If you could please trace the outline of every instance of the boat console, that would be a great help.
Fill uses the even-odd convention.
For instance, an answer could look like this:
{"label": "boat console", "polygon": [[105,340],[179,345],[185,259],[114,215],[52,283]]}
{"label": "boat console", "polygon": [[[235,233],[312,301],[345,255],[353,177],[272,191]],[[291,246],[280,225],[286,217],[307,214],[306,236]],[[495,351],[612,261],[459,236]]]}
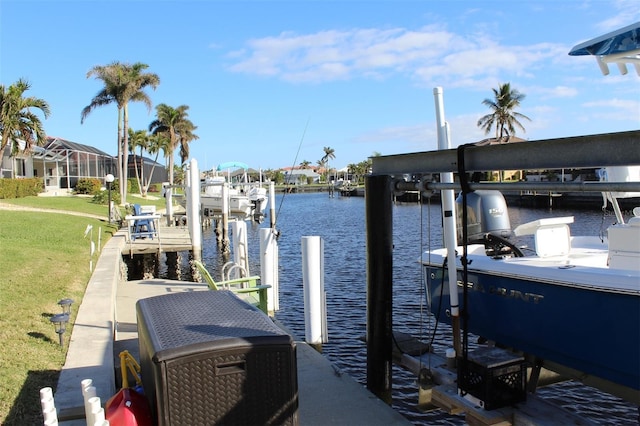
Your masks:
{"label": "boat console", "polygon": [[610,268],[640,271],[640,207],[635,207],[633,211],[634,216],[625,223],[613,225],[608,228],[609,251],[608,264]]}

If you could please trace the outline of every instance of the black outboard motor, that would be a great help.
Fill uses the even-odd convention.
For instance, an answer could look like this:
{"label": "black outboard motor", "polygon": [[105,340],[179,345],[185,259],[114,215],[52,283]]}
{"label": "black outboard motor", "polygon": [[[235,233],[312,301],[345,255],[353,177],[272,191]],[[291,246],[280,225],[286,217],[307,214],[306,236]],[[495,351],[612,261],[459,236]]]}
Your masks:
{"label": "black outboard motor", "polygon": [[[513,235],[508,214],[506,202],[501,192],[494,190],[477,190],[467,194],[467,244],[484,244],[488,255],[498,255],[507,253],[522,256],[509,240]],[[463,235],[462,196],[460,195],[456,198],[457,222],[457,242],[460,246],[463,242]]]}
{"label": "black outboard motor", "polygon": [[263,219],[264,219],[264,215],[261,211],[261,205],[262,201],[260,199],[252,201],[253,208],[252,206],[253,214],[253,221],[259,224],[262,223]]}

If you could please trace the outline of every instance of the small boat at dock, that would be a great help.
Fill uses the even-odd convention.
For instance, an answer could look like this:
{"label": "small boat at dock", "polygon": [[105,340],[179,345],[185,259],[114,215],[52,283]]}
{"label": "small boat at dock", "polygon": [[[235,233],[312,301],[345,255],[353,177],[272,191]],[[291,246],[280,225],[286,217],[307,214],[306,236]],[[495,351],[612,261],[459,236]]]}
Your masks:
{"label": "small boat at dock", "polygon": [[[263,185],[261,179],[256,182],[251,182],[248,173],[249,167],[245,163],[237,162],[227,162],[219,165],[214,173],[202,179],[200,198],[201,208],[204,216],[213,217],[220,217],[223,213],[225,203],[227,207],[227,213],[230,218],[242,220],[252,220],[259,223],[264,219],[268,201],[267,189]],[[179,201],[184,206],[187,200],[182,196]]]}
{"label": "small boat at dock", "polygon": [[[509,233],[506,203],[494,202],[501,199],[500,192],[476,191],[468,196],[475,200],[482,198],[476,205],[484,205],[484,212],[471,209],[470,216],[480,218],[492,215],[493,224],[505,219],[497,229],[483,229],[479,223],[469,224],[468,230],[475,226],[477,232],[467,235],[468,246],[457,245],[455,249],[456,289],[467,319],[466,331],[498,345],[524,353],[532,364],[572,377],[636,403],[640,403],[640,250],[640,206],[633,210],[634,216],[625,223],[617,223],[607,228],[607,236],[571,236],[570,229],[574,217],[547,218],[520,225],[513,230],[514,237],[506,238]],[[426,251],[422,257],[432,313],[440,320],[447,322],[447,311],[451,306],[447,248]],[[526,251],[517,241],[517,237],[532,237],[534,241],[533,254],[525,256]]]}

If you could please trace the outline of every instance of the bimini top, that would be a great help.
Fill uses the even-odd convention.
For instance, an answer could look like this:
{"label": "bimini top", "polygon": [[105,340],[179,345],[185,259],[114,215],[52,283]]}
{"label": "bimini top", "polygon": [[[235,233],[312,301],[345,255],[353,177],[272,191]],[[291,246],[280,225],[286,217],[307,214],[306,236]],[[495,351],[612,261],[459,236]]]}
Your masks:
{"label": "bimini top", "polygon": [[638,75],[640,75],[640,21],[628,26],[577,45],[568,54],[572,56],[589,55],[594,55],[601,70],[604,75],[609,75],[608,63],[616,63],[622,75],[627,74],[627,63],[632,64],[635,68]]}
{"label": "bimini top", "polygon": [[221,171],[227,169],[241,168],[245,170],[245,171],[249,168],[247,164],[240,162],[228,162],[220,164],[217,167],[217,171]]}

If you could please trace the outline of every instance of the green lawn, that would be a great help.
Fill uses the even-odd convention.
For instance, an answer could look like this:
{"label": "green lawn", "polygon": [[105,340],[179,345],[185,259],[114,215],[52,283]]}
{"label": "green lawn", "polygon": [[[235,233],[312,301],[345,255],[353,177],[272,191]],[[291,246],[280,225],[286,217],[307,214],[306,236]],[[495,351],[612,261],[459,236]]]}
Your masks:
{"label": "green lawn", "polygon": [[[70,332],[65,333],[65,349],[61,348],[49,318],[62,310],[57,302],[64,298],[74,299],[72,310],[72,324],[89,280],[90,242],[84,235],[87,225],[93,225],[93,240],[97,243],[99,231],[103,245],[116,230],[116,226],[97,219],[52,213],[0,210],[0,310],[2,317],[0,329],[0,341],[3,345],[0,356],[0,425],[20,425],[43,424],[40,412],[39,389],[46,386],[56,387],[59,372],[65,360],[66,350]],[[72,197],[30,197],[16,200],[0,200],[5,203],[50,209],[69,210],[107,216],[106,206],[91,203],[90,198]],[[93,260],[94,266],[99,253],[95,253]]]}
{"label": "green lawn", "polygon": [[[96,204],[91,202],[92,198],[85,196],[38,197],[33,196],[15,199],[2,199],[0,202],[21,206],[37,208],[41,208],[72,211],[100,215],[108,217],[108,209],[107,205]],[[134,204],[135,203],[143,205],[154,205],[160,209],[165,208],[165,199],[161,197],[145,198],[129,194],[127,198],[128,203]],[[119,208],[124,212],[124,206]]]}

